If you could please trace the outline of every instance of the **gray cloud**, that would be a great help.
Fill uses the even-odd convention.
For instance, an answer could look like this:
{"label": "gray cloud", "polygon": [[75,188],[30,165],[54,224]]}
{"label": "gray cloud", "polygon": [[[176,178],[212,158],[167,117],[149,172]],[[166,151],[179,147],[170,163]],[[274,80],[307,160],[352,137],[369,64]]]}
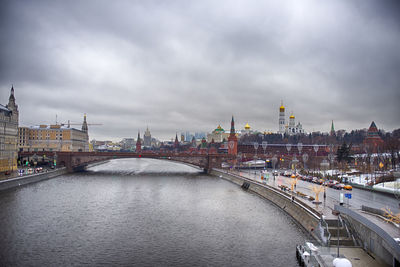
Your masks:
{"label": "gray cloud", "polygon": [[148,124],[153,135],[161,139],[169,139],[180,131],[211,131],[220,123],[225,128],[229,128],[230,116],[234,114],[239,128],[247,122],[256,129],[277,131],[278,126],[278,108],[282,99],[288,112],[292,111],[307,131],[317,130],[328,131],[332,119],[339,129],[366,128],[373,119],[381,129],[391,130],[400,126],[399,110],[400,90],[400,35],[399,4],[395,1],[293,1],[278,3],[271,1],[128,1],[5,1],[1,2],[0,47],[0,69],[1,103],[6,103],[11,84],[15,85],[17,101],[20,107],[20,123],[24,125],[54,122],[56,113],[61,121],[82,121],[83,113],[88,113],[88,121],[104,125],[90,128],[90,138],[118,140],[123,137],[136,137],[138,128],[143,131]]}

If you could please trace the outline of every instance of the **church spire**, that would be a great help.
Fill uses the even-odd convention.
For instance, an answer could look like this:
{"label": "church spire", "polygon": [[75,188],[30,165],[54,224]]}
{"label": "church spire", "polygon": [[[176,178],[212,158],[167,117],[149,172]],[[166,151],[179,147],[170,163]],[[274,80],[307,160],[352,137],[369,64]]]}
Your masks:
{"label": "church spire", "polygon": [[230,134],[232,135],[233,134],[234,135],[235,134],[234,119],[233,114],[232,116],[231,125]]}
{"label": "church spire", "polygon": [[330,133],[332,136],[335,135],[335,132],[333,120],[332,120]]}
{"label": "church spire", "polygon": [[140,130],[138,130],[138,133],[136,145],[136,152],[139,153],[141,152],[141,143],[140,134]]}
{"label": "church spire", "polygon": [[10,91],[9,101],[7,105],[7,108],[12,109],[10,110],[15,110],[16,108],[15,100],[14,91],[13,85],[12,84],[11,93]]}
{"label": "church spire", "polygon": [[88,130],[88,127],[86,119],[86,112],[84,115],[84,118],[82,126],[82,131],[86,132],[87,134]]}

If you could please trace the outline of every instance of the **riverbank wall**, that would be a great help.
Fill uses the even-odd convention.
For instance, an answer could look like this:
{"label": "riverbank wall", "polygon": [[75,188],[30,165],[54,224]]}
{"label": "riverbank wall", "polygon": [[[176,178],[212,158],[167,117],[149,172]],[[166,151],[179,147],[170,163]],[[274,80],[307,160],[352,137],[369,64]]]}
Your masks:
{"label": "riverbank wall", "polygon": [[9,179],[0,181],[0,191],[10,189],[28,184],[37,182],[57,177],[58,176],[68,173],[67,169],[64,167],[65,168],[60,168],[52,171],[40,173],[14,178]]}
{"label": "riverbank wall", "polygon": [[321,237],[319,236],[318,231],[313,231],[319,228],[319,224],[322,216],[318,211],[304,203],[295,199],[293,200],[291,195],[288,193],[272,187],[268,185],[262,184],[238,175],[214,169],[212,169],[210,174],[221,178],[245,188],[246,190],[256,194],[270,201],[288,214],[311,235],[317,240],[321,242]]}
{"label": "riverbank wall", "polygon": [[354,211],[339,205],[335,205],[335,210],[339,212],[355,231],[362,242],[363,249],[371,255],[371,256],[376,257],[382,262],[383,262],[389,266],[400,266],[400,246],[394,238],[377,225],[361,215]]}

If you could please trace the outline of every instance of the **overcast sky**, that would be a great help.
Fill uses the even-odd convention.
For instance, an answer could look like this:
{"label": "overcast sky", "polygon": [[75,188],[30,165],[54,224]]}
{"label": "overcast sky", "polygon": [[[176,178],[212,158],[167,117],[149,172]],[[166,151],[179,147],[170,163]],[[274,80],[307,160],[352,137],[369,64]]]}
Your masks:
{"label": "overcast sky", "polygon": [[373,119],[379,128],[389,131],[400,127],[400,8],[399,1],[353,0],[230,1],[106,1],[14,1],[1,1],[0,12],[0,103],[7,104],[10,86],[14,84],[16,100],[20,110],[20,125],[27,126],[55,122],[56,114],[59,122],[82,122],[85,112],[89,123],[102,123],[102,126],[89,126],[89,138],[118,140],[125,137],[136,137],[138,129],[143,133],[148,124],[153,136],[162,140],[172,139],[178,131],[211,131],[219,124],[229,131],[231,115],[235,116],[236,128],[243,128],[247,121],[256,130],[278,131],[278,110],[282,99],[287,109],[287,118],[293,112],[306,131],[329,131],[332,119],[337,129],[354,129],[367,128]]}

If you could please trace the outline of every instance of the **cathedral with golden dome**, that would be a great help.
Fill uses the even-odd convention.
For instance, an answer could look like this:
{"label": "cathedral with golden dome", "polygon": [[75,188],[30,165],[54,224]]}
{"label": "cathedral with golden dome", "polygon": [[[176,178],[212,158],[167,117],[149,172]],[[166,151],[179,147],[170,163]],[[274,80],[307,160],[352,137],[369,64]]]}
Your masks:
{"label": "cathedral with golden dome", "polygon": [[293,135],[305,133],[300,122],[296,125],[295,121],[295,117],[292,113],[289,117],[289,122],[290,123],[286,124],[285,115],[285,108],[282,101],[281,100],[281,105],[279,109],[279,128],[278,133],[283,134]]}

